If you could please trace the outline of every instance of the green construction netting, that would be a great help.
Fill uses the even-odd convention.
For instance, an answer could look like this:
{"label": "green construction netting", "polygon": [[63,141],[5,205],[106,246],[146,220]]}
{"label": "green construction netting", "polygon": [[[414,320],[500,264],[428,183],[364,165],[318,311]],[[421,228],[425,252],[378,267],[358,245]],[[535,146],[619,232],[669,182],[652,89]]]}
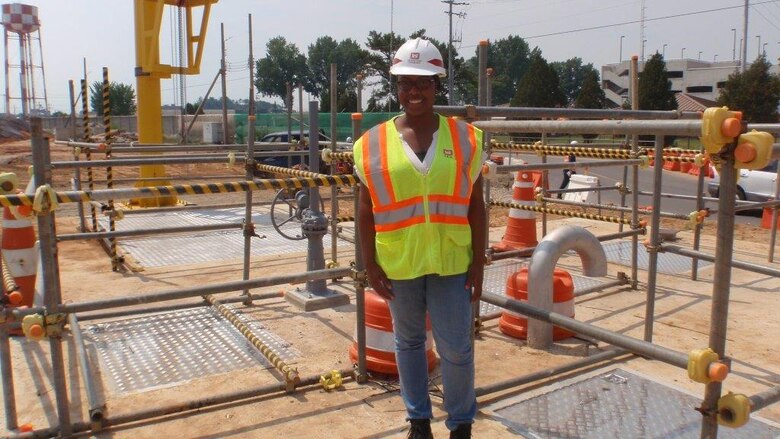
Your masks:
{"label": "green construction netting", "polygon": [[[255,126],[255,137],[258,141],[266,134],[274,132],[286,132],[288,128],[288,119],[286,113],[269,113],[256,115]],[[345,141],[347,137],[352,136],[352,126],[351,113],[337,113],[336,118],[336,132],[338,141]],[[376,125],[386,121],[399,113],[382,112],[380,113],[363,113],[363,118],[361,124],[362,131],[366,131]],[[234,114],[236,143],[243,143],[246,139],[248,114]],[[330,113],[320,113],[318,119],[319,126],[326,136],[331,137],[330,120]],[[291,125],[293,133],[300,130],[299,114],[293,114]],[[308,115],[304,114],[304,133],[309,130]]]}

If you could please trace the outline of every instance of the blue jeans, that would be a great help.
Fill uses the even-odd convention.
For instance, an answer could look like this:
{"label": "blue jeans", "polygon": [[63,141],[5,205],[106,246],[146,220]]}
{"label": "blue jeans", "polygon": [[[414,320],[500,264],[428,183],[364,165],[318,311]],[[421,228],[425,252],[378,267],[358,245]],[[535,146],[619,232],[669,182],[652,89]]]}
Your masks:
{"label": "blue jeans", "polygon": [[435,344],[441,361],[441,371],[444,394],[444,408],[448,415],[445,423],[448,429],[454,430],[458,424],[472,423],[476,412],[476,399],[474,385],[474,357],[471,339],[472,323],[472,305],[470,301],[471,291],[465,288],[467,278],[465,273],[451,276],[428,275],[409,280],[391,280],[394,297],[389,303],[393,321],[396,347],[396,359],[399,371],[402,398],[406,407],[409,419],[432,419],[432,410],[428,390],[428,370],[425,350],[426,334],[426,309],[430,316]]}

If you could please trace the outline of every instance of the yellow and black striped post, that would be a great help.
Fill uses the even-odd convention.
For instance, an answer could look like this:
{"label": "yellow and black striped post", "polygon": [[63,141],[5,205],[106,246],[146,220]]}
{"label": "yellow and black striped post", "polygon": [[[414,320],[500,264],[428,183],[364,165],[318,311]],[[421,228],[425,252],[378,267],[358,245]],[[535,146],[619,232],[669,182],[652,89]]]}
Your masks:
{"label": "yellow and black striped post", "polygon": [[[103,107],[103,122],[105,133],[104,143],[105,145],[105,156],[106,160],[112,159],[111,116],[110,93],[110,85],[107,67],[103,67],[103,85],[102,89],[103,97],[102,101]],[[118,271],[119,265],[116,238],[109,238],[112,266],[112,271]],[[107,166],[106,171],[106,179],[107,189],[113,189],[113,166]],[[109,216],[109,232],[115,231],[115,221],[114,216]],[[112,198],[108,200],[108,209],[113,212],[114,208],[114,200]]]}
{"label": "yellow and black striped post", "polygon": [[[89,142],[91,137],[89,125],[89,104],[87,83],[86,79],[82,79],[81,84],[83,123],[84,142]],[[95,206],[91,204],[90,209],[91,213],[92,231],[97,233],[97,214]],[[94,177],[92,167],[88,167],[87,171],[88,187],[90,191],[94,190]],[[85,157],[88,163],[91,161],[91,148],[85,148]]]}
{"label": "yellow and black striped post", "polygon": [[529,205],[522,205],[513,203],[491,200],[490,204],[494,206],[511,208],[534,212],[552,214],[562,216],[588,219],[619,224],[623,224],[630,225],[631,220],[627,218],[613,217],[566,210],[553,208],[541,207]]}

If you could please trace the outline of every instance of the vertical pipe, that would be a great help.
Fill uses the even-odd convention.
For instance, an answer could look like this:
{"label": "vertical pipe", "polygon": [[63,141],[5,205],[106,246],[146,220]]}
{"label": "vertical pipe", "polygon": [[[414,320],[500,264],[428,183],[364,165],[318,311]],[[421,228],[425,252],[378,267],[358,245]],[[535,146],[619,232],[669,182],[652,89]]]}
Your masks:
{"label": "vertical pipe", "polygon": [[[356,92],[357,98],[356,113],[362,113],[362,97],[363,79],[364,77],[362,73],[358,73],[356,76]],[[353,137],[354,140],[358,140],[357,139]]]}
{"label": "vertical pipe", "polygon": [[12,365],[8,329],[8,324],[0,324],[0,380],[2,380],[6,430],[15,430],[18,426],[18,421],[16,407]]}
{"label": "vertical pipe", "polygon": [[[702,198],[704,190],[704,175],[707,170],[708,164],[702,162],[702,166],[699,169],[699,174],[697,180],[696,211],[704,210],[704,202]],[[699,224],[697,223],[694,228],[693,250],[698,251],[700,247],[701,235],[703,224]],[[691,260],[691,280],[697,280],[698,274],[698,258],[694,257]],[[703,147],[699,151],[701,155],[705,152]]]}
{"label": "vertical pipe", "polygon": [[744,4],[743,15],[743,37],[741,43],[741,54],[740,71],[744,73],[746,69],[747,57],[748,26],[749,0],[745,0]]}
{"label": "vertical pipe", "polygon": [[[254,154],[255,130],[255,103],[253,43],[252,14],[248,14],[249,48],[248,64],[249,70],[249,97],[246,161],[246,180],[253,180],[254,176],[253,172],[255,163]],[[245,194],[245,213],[243,233],[244,231],[243,280],[249,280],[249,269],[251,253],[251,239],[253,234],[252,213],[252,206],[253,194],[250,187]],[[249,289],[244,289],[242,293],[245,297],[243,303],[244,305],[248,306],[252,305],[252,298]]]}
{"label": "vertical pipe", "polygon": [[[632,169],[632,220],[631,225],[633,229],[639,228],[639,217],[638,213],[639,201],[639,191],[638,166],[634,165]],[[632,109],[639,110],[639,96],[638,92],[639,84],[639,80],[638,63],[635,55],[631,61],[631,93]],[[631,289],[638,289],[638,235],[632,235],[631,240]],[[639,148],[639,136],[633,135],[631,138],[631,151],[637,155]],[[660,179],[655,186],[660,188]],[[626,179],[624,174],[624,189],[625,187]],[[622,232],[622,223],[620,228]]]}
{"label": "vertical pipe", "polygon": [[[768,262],[774,262],[774,254],[777,234],[778,208],[776,205],[772,212],[770,226],[770,240],[769,247]],[[777,165],[776,177],[775,200],[780,199],[780,159]]]}
{"label": "vertical pipe", "polygon": [[39,44],[40,62],[40,66],[42,78],[44,99],[45,111],[48,115],[49,110],[47,90],[45,77],[44,60],[42,48],[42,40],[41,36],[40,29],[37,30]]}
{"label": "vertical pipe", "polygon": [[8,31],[4,29],[4,46],[5,62],[4,66],[5,80],[5,100],[6,114],[11,114],[10,102],[9,69],[9,61],[8,38]]}
{"label": "vertical pipe", "polygon": [[[358,382],[365,382],[367,378],[366,363],[366,338],[365,315],[365,270],[362,253],[360,239],[360,221],[357,219],[360,218],[360,206],[359,197],[360,185],[354,186],[354,204],[353,209],[355,217],[354,227],[355,271],[359,276],[359,280],[356,284],[356,340],[358,348],[358,374],[357,378]],[[361,135],[361,127],[362,113],[354,113],[351,118],[352,120],[352,133],[353,139],[357,140]]]}
{"label": "vertical pipe", "polygon": [[662,181],[663,161],[663,135],[655,135],[655,144],[654,187],[655,187],[652,204],[653,208],[651,223],[650,243],[647,249],[649,256],[649,263],[647,284],[645,317],[644,340],[652,343],[653,331],[657,269],[660,223],[660,203],[661,205],[660,189]]}
{"label": "vertical pipe", "polygon": [[[105,159],[109,161],[112,157],[111,111],[110,94],[110,85],[107,67],[103,67],[103,122],[105,133],[105,138],[104,143],[106,147],[105,152]],[[118,271],[119,267],[119,259],[117,251],[117,242],[115,237],[109,238],[112,267],[112,271]],[[112,213],[109,217],[109,232],[115,231],[115,218],[113,214],[114,209],[114,201],[112,197],[107,203],[109,211]],[[113,167],[109,165],[106,169],[106,183],[109,190],[113,188]]]}
{"label": "vertical pipe", "polygon": [[20,60],[20,75],[21,91],[22,109],[24,118],[27,118],[29,113],[28,102],[26,61],[25,40],[24,35],[18,34],[19,38]]}
{"label": "vertical pipe", "polygon": [[[478,61],[479,66],[478,77],[478,105],[483,107],[487,105],[487,62],[488,40],[481,40],[479,43],[478,52],[479,56]],[[474,327],[477,331],[480,329],[480,301],[478,300],[472,304],[472,316]],[[489,158],[491,154],[491,133],[485,133],[483,136],[483,145],[485,153]],[[490,248],[490,242],[489,233],[485,233],[485,235],[482,249],[472,249],[476,255],[479,250],[483,255],[486,249]],[[488,181],[483,183],[483,195],[485,200],[490,200],[491,188],[490,182]],[[484,207],[486,218],[489,218],[490,208],[491,203],[486,202]],[[472,331],[471,336],[473,346],[476,331]],[[450,14],[450,24],[452,18]],[[452,6],[452,2],[450,2],[450,7]],[[453,91],[450,91],[451,96]]]}
{"label": "vertical pipe", "polygon": [[[309,160],[310,168],[315,169],[319,169],[319,151],[318,142],[314,140],[319,138],[319,126],[318,101],[310,101],[308,110],[309,112]],[[303,235],[307,235],[308,244],[307,271],[322,269],[324,268],[324,251],[322,237],[327,229],[326,223],[321,234],[310,234],[306,230]],[[321,201],[319,187],[315,186],[308,189],[309,197],[309,210],[311,217],[315,217],[324,216],[320,210],[320,205]],[[306,281],[306,291],[317,293],[327,291],[326,283],[325,279]],[[306,223],[306,218],[304,218],[304,226]],[[327,222],[324,218],[322,222]]]}
{"label": "vertical pipe", "polygon": [[36,107],[36,101],[37,101],[35,85],[35,70],[34,59],[32,51],[32,35],[29,33],[22,35],[26,40],[27,51],[28,55],[29,67],[29,80],[31,100],[30,99],[31,104],[30,111],[35,113]]}
{"label": "vertical pipe", "polygon": [[[83,121],[83,135],[85,143],[90,141],[89,114],[89,106],[87,80],[82,78],[81,83],[82,117]],[[97,214],[95,204],[90,203],[91,220],[92,226],[92,231],[97,232]],[[87,171],[88,187],[90,191],[94,191],[94,180],[92,167],[88,167]],[[91,162],[91,149],[87,148],[85,151],[85,157],[87,162]]]}
{"label": "vertical pipe", "polygon": [[[331,143],[330,147],[332,151],[336,151],[337,147],[337,66],[335,63],[330,63],[330,123]],[[338,201],[337,199],[338,187],[334,185],[330,187],[331,195],[331,259],[336,266],[338,262],[337,246],[338,234],[338,223],[337,219],[338,213]],[[332,162],[331,170],[331,174],[334,174],[335,162]],[[316,172],[320,171],[317,169],[311,169]]]}
{"label": "vertical pipe", "polygon": [[222,105],[222,118],[223,128],[222,139],[223,145],[227,145],[229,137],[228,132],[229,128],[227,110],[226,72],[226,64],[225,55],[226,51],[225,46],[224,27],[224,23],[221,23],[221,57],[220,66],[221,78],[221,89],[222,95],[221,99]]}
{"label": "vertical pipe", "polygon": [[79,364],[79,368],[87,397],[90,420],[95,423],[99,423],[103,420],[102,405],[99,399],[93,380],[93,375],[82,333],[76,314],[72,313],[68,315],[68,321],[73,338],[73,342],[77,353],[77,360]]}
{"label": "vertical pipe", "polygon": [[[286,109],[287,119],[287,125],[288,143],[292,143],[292,94],[292,85],[288,80],[285,84],[285,96],[284,100]],[[301,140],[303,137],[301,134]]]}
{"label": "vertical pipe", "polygon": [[[76,103],[74,85],[73,80],[69,80],[70,117],[70,122],[72,130],[72,134],[71,138],[75,140],[77,138],[76,119],[75,110],[76,112]],[[87,232],[84,211],[84,206],[82,201],[79,201],[77,206],[80,223],[80,228],[78,229],[82,232]],[[76,167],[74,170],[74,176],[73,189],[79,191],[81,190],[81,184],[80,175],[81,169]],[[75,148],[73,149],[74,155],[74,160],[79,162],[80,156],[79,149]]]}
{"label": "vertical pipe", "polygon": [[[548,170],[543,170],[542,173],[543,176],[542,191],[544,197],[548,197],[546,191],[549,184],[549,174]],[[542,237],[547,236],[547,215],[546,211],[542,213]],[[547,133],[543,132],[541,135],[541,140],[542,144],[547,144]],[[547,163],[547,155],[542,153],[541,159],[543,163]],[[545,207],[545,203],[546,202],[542,201],[542,207]]]}
{"label": "vertical pipe", "polygon": [[[734,151],[736,147],[736,142],[726,146],[726,152],[720,154],[722,162],[720,179],[720,195],[718,203],[715,262],[713,272],[712,300],[709,335],[709,346],[720,358],[724,358],[725,352],[728,315],[728,305],[730,293],[731,263],[733,256],[733,230],[735,218],[735,202],[737,178],[737,171],[734,166],[735,162]],[[715,414],[717,410],[717,402],[721,395],[721,382],[714,381],[706,385],[704,399],[701,407],[703,418],[701,434],[701,438],[717,438],[718,425]]]}
{"label": "vertical pipe", "polygon": [[300,83],[298,85],[299,119],[299,134],[302,138],[304,134],[304,122],[303,99],[303,87]]}
{"label": "vertical pipe", "polygon": [[[43,284],[45,289],[44,300],[46,308],[50,310],[56,309],[61,303],[61,295],[55,220],[53,213],[37,215],[41,258],[42,263],[39,272],[43,279]],[[49,337],[52,366],[52,370],[57,406],[60,436],[65,437],[70,436],[71,426],[62,343],[60,336]],[[41,118],[36,117],[31,119],[33,166],[35,181],[42,185],[52,185],[49,143],[43,136]]]}

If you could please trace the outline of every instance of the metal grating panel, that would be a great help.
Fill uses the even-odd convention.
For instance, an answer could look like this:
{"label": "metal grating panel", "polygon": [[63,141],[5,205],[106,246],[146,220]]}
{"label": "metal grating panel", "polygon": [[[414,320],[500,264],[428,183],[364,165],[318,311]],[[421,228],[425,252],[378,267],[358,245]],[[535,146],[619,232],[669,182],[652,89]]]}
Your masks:
{"label": "metal grating panel", "polygon": [[[485,274],[483,280],[483,291],[500,296],[505,296],[506,282],[509,276],[527,265],[527,260],[511,259],[497,261],[490,265],[485,267]],[[601,285],[603,282],[595,278],[572,274],[575,292],[579,290]],[[498,306],[484,302],[480,302],[480,316],[502,310]]]}
{"label": "metal grating panel", "polygon": [[[609,438],[696,439],[700,438],[701,414],[693,409],[701,404],[701,399],[621,369],[612,370],[519,402],[501,402],[504,406],[493,411],[497,418],[515,432],[525,437],[538,438],[557,438],[598,439]],[[718,437],[722,439],[769,439],[778,437],[780,430],[753,417],[746,425],[738,429],[720,428]]]}
{"label": "metal grating panel", "polygon": [[[669,253],[658,253],[657,264],[657,270],[662,273],[669,274],[678,274],[687,272],[692,269],[692,259],[688,257]],[[603,245],[608,261],[626,266],[631,266],[631,242],[618,241],[603,243]],[[644,246],[638,245],[637,263],[638,269],[648,270],[649,264],[649,255]],[[699,260],[698,265],[699,269],[711,265],[711,262]]]}
{"label": "metal grating panel", "polygon": [[[85,340],[100,360],[102,372],[114,393],[123,394],[176,385],[197,378],[252,367],[271,367],[270,363],[226,320],[210,307],[203,307],[194,309],[106,323],[91,325],[84,329]],[[286,362],[297,358],[300,354],[286,342],[239,312],[239,319],[246,324]]]}
{"label": "metal grating panel", "polygon": [[[121,250],[132,257],[139,265],[146,267],[156,267],[191,264],[243,258],[244,239],[242,230],[234,230],[194,232],[190,234],[162,235],[133,238],[120,238],[119,243]],[[149,229],[159,227],[181,227],[224,223],[228,222],[241,223],[244,217],[244,208],[232,208],[230,209],[209,209],[189,211],[127,215],[123,220],[116,222],[117,230]],[[255,256],[265,256],[281,254],[306,252],[308,244],[306,239],[294,241],[283,238],[271,225],[268,209],[264,208],[261,213],[252,214],[256,233],[264,238],[252,238],[251,254]],[[300,224],[292,222],[282,227],[288,235],[300,234]],[[102,217],[100,223],[104,228],[108,228],[108,220]],[[350,245],[347,241],[339,240],[339,245]]]}

